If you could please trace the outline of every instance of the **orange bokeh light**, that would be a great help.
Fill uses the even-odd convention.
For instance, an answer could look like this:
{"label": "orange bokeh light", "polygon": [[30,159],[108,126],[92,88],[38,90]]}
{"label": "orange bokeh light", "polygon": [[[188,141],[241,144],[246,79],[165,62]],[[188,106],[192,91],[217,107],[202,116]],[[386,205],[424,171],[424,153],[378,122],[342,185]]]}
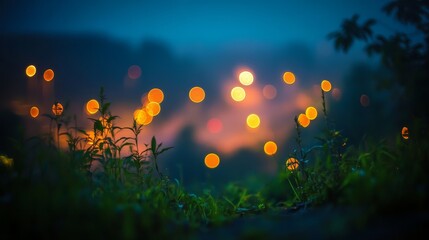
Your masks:
{"label": "orange bokeh light", "polygon": [[158,88],[154,88],[150,90],[148,94],[148,98],[149,102],[155,102],[159,103],[159,104],[163,102],[164,98],[164,94],[162,90]]}
{"label": "orange bokeh light", "polygon": [[26,68],[26,72],[25,70],[27,76],[29,77],[33,77],[36,73],[36,67],[34,65],[30,65]]}
{"label": "orange bokeh light", "polygon": [[189,92],[189,97],[191,101],[195,103],[199,103],[203,101],[205,98],[205,91],[201,87],[195,86],[197,87],[193,87]]}
{"label": "orange bokeh light", "polygon": [[141,109],[137,109],[136,111],[135,109],[133,116],[134,116],[134,120],[135,120],[137,124],[143,125],[145,123],[147,116],[146,112]]}
{"label": "orange bokeh light", "polygon": [[54,77],[54,71],[52,69],[49,69],[45,70],[45,71],[43,75],[44,80],[50,82],[48,81],[52,81]]}
{"label": "orange bokeh light", "polygon": [[295,75],[291,72],[285,72],[283,75],[283,79],[285,83],[290,85],[294,83],[295,81]]}
{"label": "orange bokeh light", "polygon": [[35,106],[34,106],[30,108],[30,116],[34,118],[38,117],[39,113],[39,108]]}
{"label": "orange bokeh light", "polygon": [[234,101],[239,102],[243,101],[245,99],[246,95],[246,94],[245,90],[241,87],[234,87],[231,91],[231,96]]}
{"label": "orange bokeh light", "polygon": [[277,145],[276,143],[272,141],[269,141],[264,144],[264,151],[267,155],[271,156],[275,154],[277,151]]}
{"label": "orange bokeh light", "polygon": [[156,116],[160,113],[161,109],[161,107],[159,103],[155,102],[149,102],[151,103],[147,104],[146,109],[147,114],[151,116]]}
{"label": "orange bokeh light", "polygon": [[204,160],[206,167],[213,169],[217,167],[220,163],[220,159],[218,155],[214,153],[211,153],[207,154]]}
{"label": "orange bokeh light", "polygon": [[329,92],[330,91],[332,87],[331,83],[327,80],[323,80],[321,83],[321,89],[326,92]]}
{"label": "orange bokeh light", "polygon": [[407,127],[403,127],[401,131],[401,134],[404,139],[409,139],[409,131]]}
{"label": "orange bokeh light", "polygon": [[317,117],[318,113],[316,108],[311,106],[307,108],[305,112],[305,114],[309,120],[313,120]]}
{"label": "orange bokeh light", "polygon": [[94,114],[98,111],[100,107],[98,101],[94,99],[92,99],[88,101],[86,105],[86,109],[89,114]]}
{"label": "orange bokeh light", "polygon": [[260,123],[260,119],[258,115],[256,114],[250,114],[249,116],[248,114],[247,121],[246,119],[247,125],[251,128],[255,128],[259,127]]}
{"label": "orange bokeh light", "polygon": [[291,171],[296,170],[299,166],[299,161],[295,158],[289,158],[288,160],[287,158],[286,165],[287,169]]}
{"label": "orange bokeh light", "polygon": [[62,115],[64,109],[62,104],[57,102],[58,103],[53,104],[52,109],[52,111],[55,116],[59,116]]}
{"label": "orange bokeh light", "polygon": [[246,86],[248,86],[252,84],[254,79],[254,77],[252,73],[248,71],[244,71],[239,74],[239,79],[240,83]]}
{"label": "orange bokeh light", "polygon": [[310,119],[304,114],[300,114],[298,117],[298,122],[301,126],[305,128],[309,126],[310,122]]}

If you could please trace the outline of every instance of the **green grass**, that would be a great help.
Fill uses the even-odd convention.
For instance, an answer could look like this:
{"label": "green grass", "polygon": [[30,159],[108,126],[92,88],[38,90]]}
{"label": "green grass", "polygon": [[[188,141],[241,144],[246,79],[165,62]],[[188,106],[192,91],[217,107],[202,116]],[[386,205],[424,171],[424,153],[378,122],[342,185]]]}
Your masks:
{"label": "green grass", "polygon": [[[201,194],[189,193],[178,180],[164,175],[158,165],[167,149],[154,136],[144,149],[139,149],[139,142],[142,126],[135,122],[129,127],[115,126],[116,116],[111,114],[103,92],[101,90],[99,116],[91,119],[94,134],[78,129],[67,116],[67,108],[62,115],[48,115],[53,130],[45,136],[14,140],[14,147],[12,156],[1,155],[0,174],[1,181],[0,196],[0,239],[32,237],[37,236],[44,238],[73,238],[77,237],[126,239],[145,238],[192,238],[197,231],[218,227],[227,227],[229,223],[244,215],[262,215],[304,205],[315,208],[329,204],[365,208],[367,219],[377,214],[388,214],[410,211],[427,211],[429,183],[427,175],[429,168],[429,142],[426,135],[427,125],[417,122],[410,127],[410,138],[406,140],[399,136],[393,142],[364,140],[359,145],[351,146],[329,120],[325,106],[325,99],[322,91],[323,112],[327,125],[318,138],[321,144],[307,147],[301,138],[301,131],[305,131],[295,118],[297,134],[297,148],[289,155],[299,160],[299,168],[290,172],[284,166],[275,178],[267,182],[262,191],[250,192],[246,187],[231,183],[223,189],[202,189]],[[58,136],[67,136],[67,150],[59,150]],[[130,131],[133,137],[118,137],[120,131]],[[94,170],[91,166],[97,160],[102,170]]]}

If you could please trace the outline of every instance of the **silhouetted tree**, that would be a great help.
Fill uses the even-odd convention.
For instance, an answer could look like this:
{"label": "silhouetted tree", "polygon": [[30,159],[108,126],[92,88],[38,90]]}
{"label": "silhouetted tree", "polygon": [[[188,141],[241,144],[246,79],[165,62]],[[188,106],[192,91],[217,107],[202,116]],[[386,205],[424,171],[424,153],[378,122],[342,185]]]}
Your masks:
{"label": "silhouetted tree", "polygon": [[416,118],[429,119],[429,106],[427,108],[429,83],[429,0],[393,0],[382,8],[383,12],[400,23],[415,29],[413,33],[396,32],[389,36],[373,33],[373,26],[377,23],[375,19],[370,19],[360,23],[358,15],[354,15],[349,19],[345,19],[341,25],[340,30],[330,33],[327,38],[334,40],[335,48],[340,51],[347,52],[352,46],[355,41],[361,41],[365,43],[365,50],[368,55],[379,55],[383,66],[390,70],[391,74],[383,78],[378,78],[377,89],[392,90],[393,97],[397,100],[395,106],[398,113],[403,113],[402,117],[409,118]]}

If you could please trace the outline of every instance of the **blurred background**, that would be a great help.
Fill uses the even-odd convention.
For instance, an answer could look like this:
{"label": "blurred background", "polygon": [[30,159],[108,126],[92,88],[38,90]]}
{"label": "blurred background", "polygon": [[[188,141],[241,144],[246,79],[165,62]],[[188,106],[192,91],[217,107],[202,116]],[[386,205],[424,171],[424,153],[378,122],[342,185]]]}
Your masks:
{"label": "blurred background", "polygon": [[[28,137],[49,132],[49,120],[43,114],[50,113],[53,102],[59,102],[68,107],[64,114],[75,115],[79,128],[91,130],[86,104],[91,99],[98,99],[100,87],[104,88],[113,115],[119,115],[116,124],[123,127],[132,125],[134,111],[141,108],[149,91],[154,88],[160,88],[164,94],[160,113],[148,124],[144,126],[141,138],[142,146],[154,136],[166,146],[175,147],[163,155],[159,162],[163,172],[182,181],[187,186],[194,184],[222,184],[229,181],[244,181],[272,176],[284,167],[285,161],[296,147],[295,117],[313,105],[318,111],[318,117],[303,130],[304,148],[317,142],[316,137],[324,127],[320,83],[325,79],[331,82],[332,90],[326,93],[328,115],[352,144],[358,144],[366,134],[390,138],[403,120],[394,116],[391,96],[375,88],[373,78],[387,74],[378,57],[368,57],[358,42],[347,54],[335,51],[333,40],[327,38],[328,34],[339,29],[343,20],[357,13],[366,18],[378,19],[373,30],[385,35],[407,29],[382,13],[381,9],[388,1],[356,0],[348,1],[334,0],[324,1],[296,0],[284,1],[209,1],[187,0],[140,1],[50,1],[2,1],[0,7],[0,79],[0,103],[2,140],[0,150],[6,154],[11,145],[8,139],[16,137],[21,133]],[[189,99],[189,91],[197,85],[205,91],[205,98],[197,103]],[[209,152],[219,155],[220,163],[216,168],[208,168],[203,160]],[[232,99],[231,90],[240,86],[245,92],[245,98],[240,101]],[[259,125],[253,129],[246,123],[250,113],[259,116]],[[270,155],[263,151],[267,141],[276,142],[277,151]],[[253,80],[250,85],[240,82],[240,73],[248,71]],[[294,84],[287,84],[283,78],[284,72],[292,72],[296,78]],[[54,73],[50,81],[45,81],[44,72],[50,68]],[[33,64],[37,72],[29,77],[25,68]],[[35,118],[30,115],[31,107],[37,107],[40,112]]]}

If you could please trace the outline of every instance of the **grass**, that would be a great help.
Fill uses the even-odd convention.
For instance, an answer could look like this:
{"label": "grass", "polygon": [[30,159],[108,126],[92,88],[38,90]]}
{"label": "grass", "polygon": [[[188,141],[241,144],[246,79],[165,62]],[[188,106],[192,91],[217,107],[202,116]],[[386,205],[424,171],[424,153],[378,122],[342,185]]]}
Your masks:
{"label": "grass", "polygon": [[[427,175],[429,168],[429,142],[425,134],[417,134],[427,130],[427,125],[417,122],[410,128],[410,138],[406,140],[398,136],[395,142],[364,140],[358,146],[350,146],[328,117],[323,90],[322,103],[326,127],[319,138],[320,144],[306,148],[301,136],[301,131],[305,131],[296,119],[297,147],[290,156],[298,160],[298,168],[290,170],[285,166],[273,180],[267,182],[265,189],[253,193],[243,186],[231,183],[222,190],[216,191],[205,189],[199,195],[187,192],[177,179],[171,179],[162,173],[158,165],[163,153],[168,150],[154,136],[144,149],[139,149],[139,142],[142,126],[134,122],[129,128],[115,125],[116,116],[110,112],[110,105],[101,89],[99,99],[100,105],[99,118],[90,118],[94,130],[90,132],[79,129],[73,117],[67,117],[67,107],[62,114],[47,115],[51,122],[51,132],[45,136],[14,140],[14,148],[11,156],[1,155],[0,174],[1,179],[0,206],[1,217],[0,238],[4,239],[40,236],[44,238],[70,238],[74,237],[127,239],[144,238],[195,238],[195,233],[208,229],[225,226],[243,215],[262,215],[302,207],[318,208],[327,204],[365,208],[364,220],[380,214],[416,211],[427,211],[429,183]],[[60,150],[59,136],[67,137],[67,150]],[[120,131],[130,131],[133,137],[118,137]]]}

